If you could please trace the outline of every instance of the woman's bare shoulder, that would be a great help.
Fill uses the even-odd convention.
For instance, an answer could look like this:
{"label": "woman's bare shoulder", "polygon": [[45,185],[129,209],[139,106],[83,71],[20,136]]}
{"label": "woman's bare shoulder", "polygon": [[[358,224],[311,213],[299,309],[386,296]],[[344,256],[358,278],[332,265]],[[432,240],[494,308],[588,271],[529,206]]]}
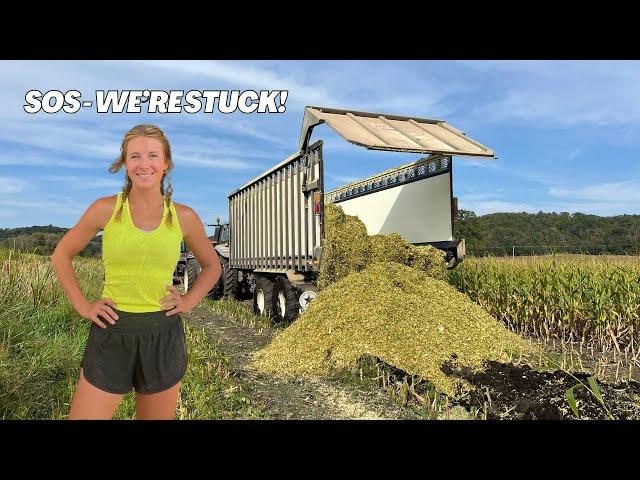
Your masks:
{"label": "woman's bare shoulder", "polygon": [[98,198],[95,202],[96,206],[101,210],[107,211],[111,213],[114,209],[117,203],[118,194],[114,194],[116,195],[112,195]]}
{"label": "woman's bare shoulder", "polygon": [[187,232],[192,231],[195,225],[196,227],[200,220],[196,212],[192,208],[187,205],[173,202],[176,210],[181,227],[183,231],[183,235],[186,236]]}
{"label": "woman's bare shoulder", "polygon": [[117,203],[118,194],[97,198],[91,206],[90,209],[92,209],[96,218],[97,223],[103,228],[109,221]]}

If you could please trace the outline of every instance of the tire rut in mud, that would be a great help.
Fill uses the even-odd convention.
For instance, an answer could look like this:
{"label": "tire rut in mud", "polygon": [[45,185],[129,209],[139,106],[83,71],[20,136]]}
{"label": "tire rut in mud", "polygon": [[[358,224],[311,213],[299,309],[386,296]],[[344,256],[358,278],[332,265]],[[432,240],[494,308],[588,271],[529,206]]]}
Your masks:
{"label": "tire rut in mud", "polygon": [[212,313],[204,309],[196,308],[189,314],[183,316],[193,327],[204,328],[207,335],[216,342],[222,352],[229,357],[229,368],[233,375],[240,380],[247,395],[273,419],[416,419],[420,416],[411,409],[402,407],[388,395],[373,386],[345,384],[338,379],[330,378],[299,378],[287,379],[265,375],[248,366],[253,353],[269,343],[276,333],[275,329],[255,328],[226,317]]}

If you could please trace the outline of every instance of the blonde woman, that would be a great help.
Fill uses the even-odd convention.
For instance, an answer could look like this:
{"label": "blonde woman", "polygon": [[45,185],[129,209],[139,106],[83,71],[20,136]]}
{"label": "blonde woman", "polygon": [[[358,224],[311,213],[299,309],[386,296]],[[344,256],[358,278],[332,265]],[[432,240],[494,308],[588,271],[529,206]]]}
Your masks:
{"label": "blonde woman", "polygon": [[[70,407],[68,419],[111,419],[123,396],[133,388],[136,392],[136,419],[174,419],[181,381],[186,371],[188,360],[181,313],[191,311],[209,291],[220,277],[221,265],[198,216],[189,206],[173,203],[170,172],[173,168],[170,145],[162,130],[152,125],[138,125],[126,133],[121,145],[121,154],[108,170],[113,174],[125,168],[125,187],[116,195],[99,198],[87,209],[78,222],[59,242],[52,256],[52,264],[60,284],[81,317],[93,322],[82,360],[78,383]],[[72,266],[72,259],[103,229],[102,247],[105,275],[103,291],[100,300],[91,302],[82,293]],[[180,244],[183,239],[196,257],[202,269],[191,289],[182,296],[173,285],[172,276],[180,254]]]}

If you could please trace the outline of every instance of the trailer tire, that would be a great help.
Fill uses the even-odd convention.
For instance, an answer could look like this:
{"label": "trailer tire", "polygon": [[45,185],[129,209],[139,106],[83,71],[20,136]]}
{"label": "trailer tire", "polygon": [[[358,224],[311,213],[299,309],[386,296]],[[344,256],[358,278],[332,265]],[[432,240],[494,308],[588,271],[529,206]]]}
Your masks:
{"label": "trailer tire", "polygon": [[226,298],[234,299],[237,297],[238,289],[238,271],[229,267],[229,262],[227,258],[221,257],[221,261],[222,269],[221,277],[223,280],[223,297]]}
{"label": "trailer tire", "polygon": [[263,314],[270,316],[272,315],[272,307],[273,283],[271,279],[265,276],[257,276],[256,283],[253,294],[253,311],[255,315],[259,316]]}
{"label": "trailer tire", "polygon": [[279,323],[288,324],[294,321],[297,317],[299,313],[299,294],[297,290],[285,276],[278,276],[274,282],[272,300],[272,318],[275,323]]}

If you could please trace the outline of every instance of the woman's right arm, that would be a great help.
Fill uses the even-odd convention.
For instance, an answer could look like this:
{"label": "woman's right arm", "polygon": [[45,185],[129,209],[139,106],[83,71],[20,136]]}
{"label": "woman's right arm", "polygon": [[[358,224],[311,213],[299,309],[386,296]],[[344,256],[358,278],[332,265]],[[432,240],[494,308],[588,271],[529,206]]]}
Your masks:
{"label": "woman's right arm", "polygon": [[100,315],[113,325],[118,316],[109,306],[118,307],[111,299],[106,298],[95,302],[89,302],[81,290],[72,263],[73,258],[94,238],[107,222],[111,215],[113,206],[106,197],[97,200],[86,210],[76,225],[68,231],[59,241],[51,257],[51,263],[62,288],[65,292],[76,311],[84,318],[92,321],[102,328],[107,328],[97,315]]}

